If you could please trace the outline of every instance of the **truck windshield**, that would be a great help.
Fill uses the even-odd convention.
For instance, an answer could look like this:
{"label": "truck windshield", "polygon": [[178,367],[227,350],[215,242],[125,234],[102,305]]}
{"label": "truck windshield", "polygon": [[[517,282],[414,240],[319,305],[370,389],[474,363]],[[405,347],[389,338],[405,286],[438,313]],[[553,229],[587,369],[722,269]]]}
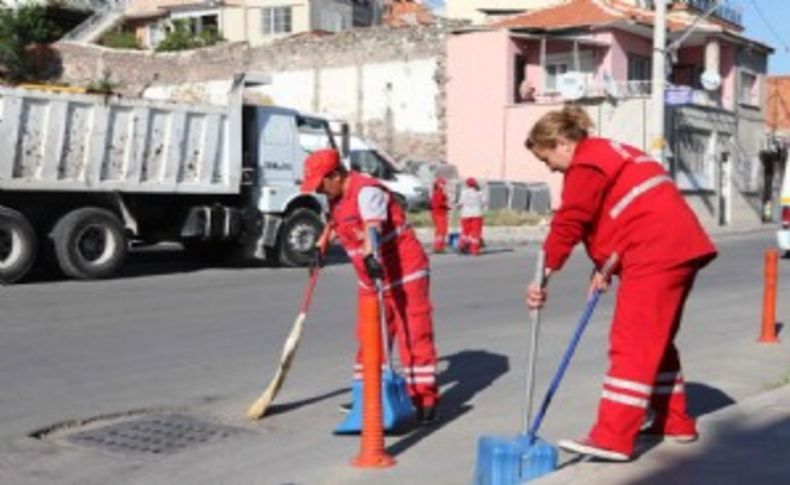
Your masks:
{"label": "truck windshield", "polygon": [[365,149],[367,150],[351,150],[351,169],[359,171],[380,179],[393,179],[398,170],[375,150]]}
{"label": "truck windshield", "polygon": [[296,120],[297,130],[299,138],[299,144],[305,152],[310,153],[317,150],[331,148],[338,149],[329,126],[326,120],[300,115]]}

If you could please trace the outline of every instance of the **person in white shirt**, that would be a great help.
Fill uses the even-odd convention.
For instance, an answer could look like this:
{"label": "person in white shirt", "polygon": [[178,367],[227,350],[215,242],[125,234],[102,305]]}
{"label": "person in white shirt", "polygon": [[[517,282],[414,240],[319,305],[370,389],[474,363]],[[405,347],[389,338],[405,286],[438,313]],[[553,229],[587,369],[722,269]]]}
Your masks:
{"label": "person in white shirt", "polygon": [[459,244],[459,252],[474,255],[479,255],[482,243],[483,219],[487,203],[484,195],[475,179],[469,176],[466,181],[466,186],[462,189],[458,206],[460,208],[461,230],[461,234]]}

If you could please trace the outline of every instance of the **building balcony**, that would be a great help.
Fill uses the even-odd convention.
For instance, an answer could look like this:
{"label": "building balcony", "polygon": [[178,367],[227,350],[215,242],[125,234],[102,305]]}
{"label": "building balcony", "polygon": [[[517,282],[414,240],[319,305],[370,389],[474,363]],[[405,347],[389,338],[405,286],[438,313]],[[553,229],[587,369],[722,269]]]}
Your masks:
{"label": "building balcony", "polygon": [[669,2],[670,9],[679,9],[688,8],[700,12],[707,12],[714,4],[719,3],[711,15],[739,27],[743,27],[742,16],[742,8],[738,6],[729,0],[674,0]]}

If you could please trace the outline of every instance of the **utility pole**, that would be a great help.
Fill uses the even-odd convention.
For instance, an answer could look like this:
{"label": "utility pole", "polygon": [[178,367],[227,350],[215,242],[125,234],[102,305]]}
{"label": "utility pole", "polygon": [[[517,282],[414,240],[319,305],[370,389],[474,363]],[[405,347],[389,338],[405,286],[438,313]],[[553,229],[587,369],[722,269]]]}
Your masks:
{"label": "utility pole", "polygon": [[665,134],[665,89],[666,71],[665,67],[666,57],[666,26],[667,0],[655,0],[655,17],[653,39],[652,74],[652,95],[651,99],[652,109],[652,133],[650,145],[650,152],[652,156],[666,166],[667,162],[664,157],[666,143]]}

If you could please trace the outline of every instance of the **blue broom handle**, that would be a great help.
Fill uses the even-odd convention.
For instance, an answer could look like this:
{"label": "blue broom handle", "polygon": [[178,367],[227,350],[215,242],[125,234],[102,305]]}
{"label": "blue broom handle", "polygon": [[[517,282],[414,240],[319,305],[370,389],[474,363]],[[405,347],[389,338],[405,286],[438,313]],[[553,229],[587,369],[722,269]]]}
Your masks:
{"label": "blue broom handle", "polygon": [[583,314],[559,367],[542,402],[539,412],[529,428],[528,435],[533,440],[543,420],[546,412],[568,366],[583,333],[589,321],[600,296],[600,291],[596,289],[588,300]]}
{"label": "blue broom handle", "polygon": [[[585,329],[600,298],[601,291],[597,287],[589,297],[582,316],[569,345],[564,355],[561,363],[551,383],[542,403],[536,419],[531,425],[527,434],[530,441],[534,441],[535,437],[553,397],[561,381]],[[609,277],[618,261],[618,253],[613,253],[608,259],[601,271],[605,278]]]}

